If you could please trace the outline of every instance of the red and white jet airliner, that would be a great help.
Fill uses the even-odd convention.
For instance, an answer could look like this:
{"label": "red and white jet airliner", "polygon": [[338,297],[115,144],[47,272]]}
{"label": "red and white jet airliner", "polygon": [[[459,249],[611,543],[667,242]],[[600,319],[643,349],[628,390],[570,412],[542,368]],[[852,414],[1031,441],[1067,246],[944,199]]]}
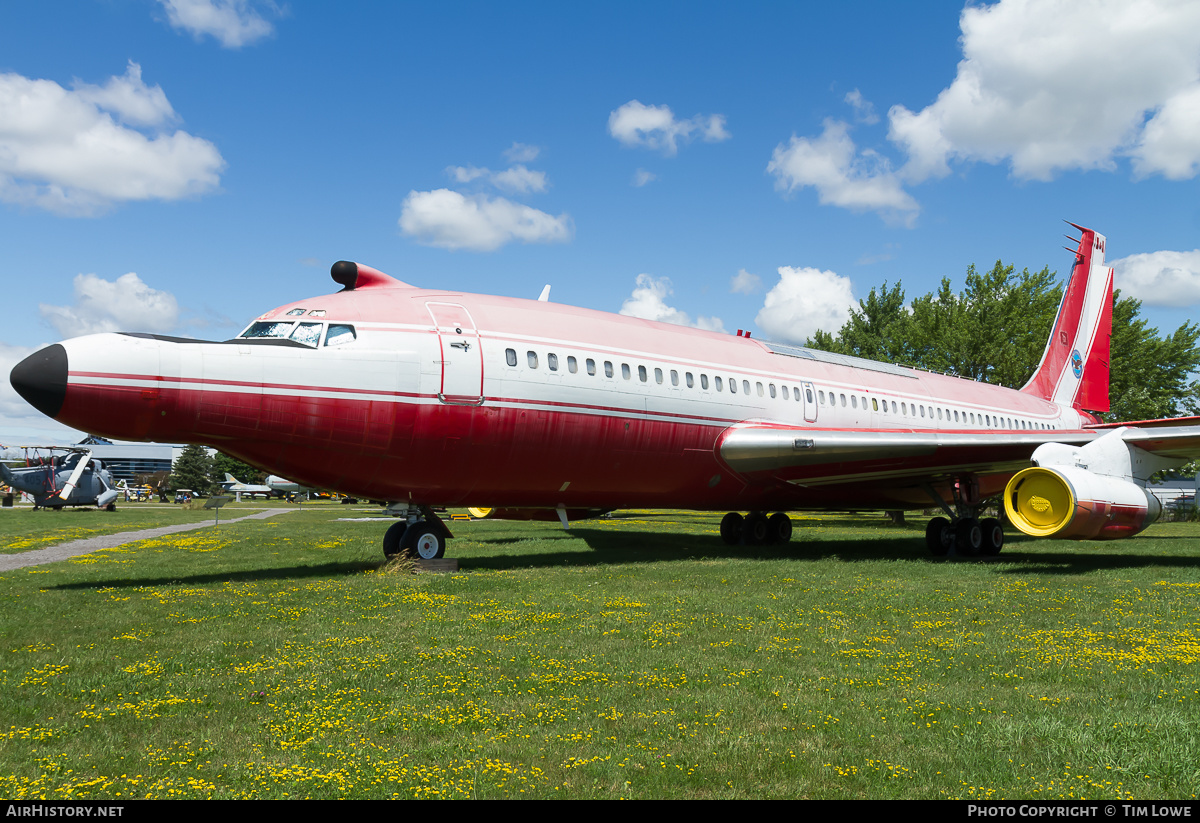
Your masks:
{"label": "red and white jet airliner", "polygon": [[281,306],[264,314],[233,340],[215,342],[131,333],[90,335],[46,347],[14,367],[10,382],[32,405],[60,422],[113,438],[199,443],[312,486],[390,502],[402,519],[384,537],[384,552],[440,557],[450,534],[431,506],[488,505],[515,515],[536,510],[566,519],[618,508],[676,508],[749,511],[725,515],[720,532],[727,542],[779,542],[790,538],[789,510],[942,508],[949,517],[931,520],[926,539],[934,553],[998,553],[1004,541],[999,521],[977,519],[985,502],[1001,497],[1013,523],[1027,534],[1098,539],[1135,535],[1159,515],[1158,502],[1144,487],[1151,473],[1200,453],[1200,426],[1168,421],[1102,426],[1094,412],[1107,411],[1113,270],[1104,265],[1105,237],[1077,226],[1082,233],[1064,298],[1036,375],[1019,391],[889,364],[532,300],[416,288],[368,267],[343,261],[331,268],[341,291]]}

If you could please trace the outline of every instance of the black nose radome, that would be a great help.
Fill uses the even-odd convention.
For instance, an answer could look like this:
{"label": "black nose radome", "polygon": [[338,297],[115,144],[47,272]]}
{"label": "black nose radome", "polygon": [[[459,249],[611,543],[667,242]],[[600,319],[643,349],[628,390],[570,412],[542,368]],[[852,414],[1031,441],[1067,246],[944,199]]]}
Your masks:
{"label": "black nose radome", "polygon": [[16,365],[11,371],[10,381],[14,389],[28,402],[44,414],[52,418],[56,417],[62,407],[66,391],[68,367],[67,353],[61,344],[53,344],[31,355]]}

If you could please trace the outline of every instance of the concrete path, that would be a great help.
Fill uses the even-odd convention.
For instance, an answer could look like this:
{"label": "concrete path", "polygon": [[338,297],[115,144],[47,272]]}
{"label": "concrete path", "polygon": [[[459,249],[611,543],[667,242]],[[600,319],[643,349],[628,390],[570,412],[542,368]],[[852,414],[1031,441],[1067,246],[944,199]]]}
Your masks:
{"label": "concrete path", "polygon": [[[0,572],[59,561],[101,550],[114,548],[125,544],[160,536],[214,526],[213,522],[207,520],[199,523],[181,524],[99,536],[75,540],[42,549],[8,555],[0,555]],[[220,524],[233,523],[249,519],[261,519],[300,510],[296,508],[272,508],[253,514],[224,521]]]}

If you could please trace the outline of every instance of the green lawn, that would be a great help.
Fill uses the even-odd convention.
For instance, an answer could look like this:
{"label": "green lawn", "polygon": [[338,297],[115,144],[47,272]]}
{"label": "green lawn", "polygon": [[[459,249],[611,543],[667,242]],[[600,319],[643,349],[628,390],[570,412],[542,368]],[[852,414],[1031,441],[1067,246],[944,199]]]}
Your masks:
{"label": "green lawn", "polygon": [[[554,523],[453,522],[457,575],[416,574],[380,564],[383,523],[336,521],[372,513],[366,507],[307,505],[297,513],[184,533],[0,576],[0,797],[16,798],[237,797],[466,797],[1179,798],[1200,792],[1200,525],[1164,524],[1133,540],[1105,544],[1011,540],[997,561],[939,560],[926,555],[922,519],[896,527],[877,517],[799,517],[793,543],[783,548],[728,548],[718,538],[718,515],[629,512],[563,529]],[[0,536],[29,535],[70,514],[18,511],[0,515]]]}

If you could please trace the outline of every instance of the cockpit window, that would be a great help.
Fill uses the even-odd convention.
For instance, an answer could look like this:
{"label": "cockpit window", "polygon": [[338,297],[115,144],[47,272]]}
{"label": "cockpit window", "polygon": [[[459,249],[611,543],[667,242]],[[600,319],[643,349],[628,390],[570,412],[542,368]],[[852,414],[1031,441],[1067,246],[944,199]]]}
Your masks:
{"label": "cockpit window", "polygon": [[356,338],[355,328],[351,325],[339,324],[330,324],[328,333],[325,342],[325,346],[335,346],[353,342]]}
{"label": "cockpit window", "polygon": [[290,336],[290,339],[315,348],[319,342],[323,326],[323,323],[298,323],[295,330]]}
{"label": "cockpit window", "polygon": [[287,338],[291,332],[294,324],[293,322],[267,321],[263,322],[255,322],[240,335],[243,338]]}
{"label": "cockpit window", "polygon": [[295,308],[286,312],[286,316],[296,316],[305,314],[305,309],[301,308]]}
{"label": "cockpit window", "polygon": [[326,314],[326,310],[315,309],[308,312],[309,316],[318,317],[324,317]]}

